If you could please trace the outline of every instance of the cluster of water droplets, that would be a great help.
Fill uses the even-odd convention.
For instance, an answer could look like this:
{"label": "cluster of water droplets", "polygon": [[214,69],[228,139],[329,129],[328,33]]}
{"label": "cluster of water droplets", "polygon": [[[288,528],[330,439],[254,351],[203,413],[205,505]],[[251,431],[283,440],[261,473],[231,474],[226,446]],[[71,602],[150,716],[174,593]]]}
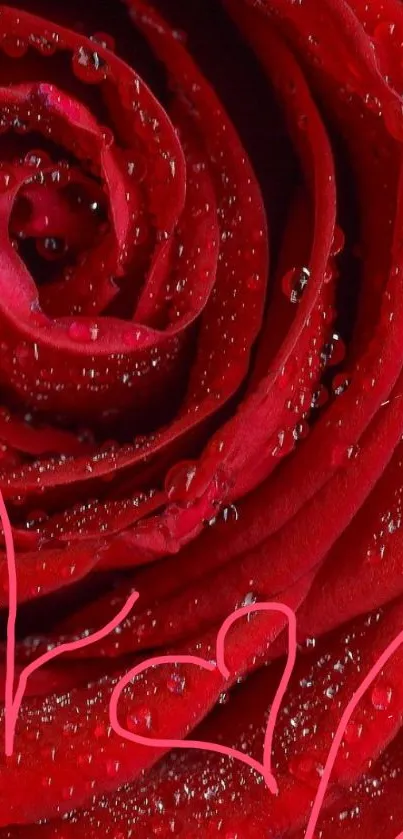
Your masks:
{"label": "cluster of water droplets", "polygon": [[[403,518],[403,487],[399,484],[393,488],[392,496],[389,492],[385,491],[385,500],[373,521],[373,529],[367,543],[365,561],[371,565],[378,566],[383,560],[387,551],[389,551],[393,543],[393,538],[398,537],[401,530]],[[398,467],[401,465],[399,460]]]}

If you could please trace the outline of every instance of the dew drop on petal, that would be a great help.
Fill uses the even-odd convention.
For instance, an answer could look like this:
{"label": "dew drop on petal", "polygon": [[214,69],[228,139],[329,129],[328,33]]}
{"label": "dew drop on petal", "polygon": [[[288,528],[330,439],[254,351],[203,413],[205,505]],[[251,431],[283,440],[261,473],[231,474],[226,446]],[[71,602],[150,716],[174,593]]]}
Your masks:
{"label": "dew drop on petal", "polygon": [[321,355],[321,359],[324,365],[335,366],[339,364],[344,360],[346,353],[346,348],[344,342],[339,334],[335,332],[332,335],[331,339],[323,348]]}
{"label": "dew drop on petal", "polygon": [[258,596],[258,595],[251,591],[246,594],[241,603],[241,607],[247,607],[253,605],[257,602]]}
{"label": "dew drop on petal", "polygon": [[326,387],[322,384],[320,384],[316,391],[312,394],[311,409],[318,409],[325,406],[329,400],[329,393]]}
{"label": "dew drop on petal", "polygon": [[32,347],[29,346],[27,342],[23,342],[18,344],[15,350],[15,357],[19,364],[22,365],[26,363],[33,355],[32,351]]}
{"label": "dew drop on petal", "polygon": [[234,504],[230,504],[222,509],[221,516],[224,522],[235,522],[239,520],[239,513],[237,508]]}
{"label": "dew drop on petal", "polygon": [[334,232],[333,240],[331,248],[331,254],[334,256],[338,255],[344,248],[345,244],[345,236],[342,230],[339,226],[336,226]]}
{"label": "dew drop on petal", "polygon": [[125,345],[128,349],[133,349],[138,347],[141,336],[141,331],[137,329],[131,328],[126,331],[123,336],[123,341]]}
{"label": "dew drop on petal", "polygon": [[298,268],[294,267],[287,272],[283,277],[282,282],[282,289],[288,300],[294,304],[298,303],[301,299],[309,281],[310,275],[310,270],[306,267]]}
{"label": "dew drop on petal", "polygon": [[287,366],[283,367],[278,376],[276,382],[277,385],[280,390],[286,390],[292,380],[292,376]]}
{"label": "dew drop on petal", "polygon": [[102,32],[97,32],[92,35],[90,40],[93,41],[109,51],[114,52],[116,45],[115,39],[108,33]]}
{"label": "dew drop on petal", "polygon": [[295,445],[295,439],[293,433],[290,429],[280,429],[271,441],[271,452],[273,457],[282,457],[291,453]]}
{"label": "dew drop on petal", "polygon": [[165,489],[169,499],[182,500],[187,500],[189,496],[191,487],[197,473],[197,464],[193,462],[183,462],[174,466],[167,474],[165,482]]}
{"label": "dew drop on petal", "polygon": [[335,396],[339,396],[343,394],[347,390],[350,385],[351,381],[349,377],[342,373],[335,376],[332,382],[332,390]]}
{"label": "dew drop on petal", "polygon": [[349,745],[355,744],[359,742],[363,732],[363,725],[354,719],[350,719],[346,727],[344,734],[344,738],[345,742]]}
{"label": "dew drop on petal", "polygon": [[380,564],[384,558],[385,550],[385,545],[381,545],[379,546],[375,545],[367,549],[366,558],[366,562],[370,565],[376,566]]}
{"label": "dew drop on petal", "polygon": [[54,32],[48,35],[31,33],[29,37],[29,45],[35,48],[42,56],[50,56],[54,55],[58,47],[59,41],[59,37],[57,33]]}
{"label": "dew drop on petal", "polygon": [[39,255],[48,261],[54,261],[59,259],[66,253],[66,247],[63,240],[55,237],[44,237],[46,238],[36,240],[36,248]]}
{"label": "dew drop on petal", "polygon": [[173,671],[169,676],[167,680],[167,689],[171,694],[181,696],[184,692],[186,684],[186,680],[184,676],[180,673]]}
{"label": "dew drop on petal", "polygon": [[105,126],[101,129],[101,133],[104,145],[108,148],[109,148],[113,145],[114,141],[114,136],[113,131],[109,128]]}
{"label": "dew drop on petal", "polygon": [[93,733],[95,738],[97,740],[104,737],[106,733],[106,731],[105,726],[101,724],[97,724],[95,728]]}
{"label": "dew drop on petal", "polygon": [[27,52],[28,48],[27,42],[20,38],[20,37],[8,34],[6,34],[1,38],[0,45],[2,49],[6,55],[12,58],[19,58],[25,56]]}
{"label": "dew drop on petal", "polygon": [[335,442],[331,449],[330,456],[331,465],[335,467],[347,466],[350,460],[357,456],[359,449],[355,446],[346,444],[341,441]]}
{"label": "dew drop on petal", "polygon": [[292,775],[299,780],[306,782],[312,781],[315,782],[320,774],[322,767],[316,760],[314,757],[307,755],[299,755],[292,758],[289,763],[289,770]]}
{"label": "dew drop on petal", "polygon": [[152,712],[147,706],[141,706],[126,716],[126,725],[129,730],[135,733],[139,733],[150,731],[152,726]]}
{"label": "dew drop on petal", "polygon": [[391,686],[387,684],[382,681],[378,681],[374,686],[371,693],[371,701],[373,706],[376,710],[383,711],[387,710],[391,703],[393,694],[393,690]]}
{"label": "dew drop on petal", "polygon": [[32,149],[24,156],[24,164],[38,169],[42,167],[48,167],[51,163],[51,159],[49,154],[40,149]]}
{"label": "dew drop on petal", "polygon": [[81,81],[88,84],[97,84],[107,77],[107,64],[100,54],[95,50],[92,51],[82,46],[74,53],[72,60],[72,66],[75,76]]}
{"label": "dew drop on petal", "polygon": [[68,332],[70,338],[77,343],[84,343],[97,340],[99,332],[98,327],[94,324],[92,325],[84,322],[74,321],[69,325]]}
{"label": "dew drop on petal", "polygon": [[260,290],[261,286],[261,279],[258,273],[252,273],[248,278],[246,282],[247,287],[249,291],[256,291]]}
{"label": "dew drop on petal", "polygon": [[113,760],[108,760],[106,763],[106,770],[108,777],[112,778],[116,776],[119,772],[120,765],[119,761]]}
{"label": "dew drop on petal", "polygon": [[11,189],[15,184],[16,180],[13,173],[4,169],[0,169],[0,193],[4,193]]}
{"label": "dew drop on petal", "polygon": [[296,442],[300,440],[306,439],[309,434],[310,429],[308,424],[306,420],[302,420],[293,428],[293,437]]}

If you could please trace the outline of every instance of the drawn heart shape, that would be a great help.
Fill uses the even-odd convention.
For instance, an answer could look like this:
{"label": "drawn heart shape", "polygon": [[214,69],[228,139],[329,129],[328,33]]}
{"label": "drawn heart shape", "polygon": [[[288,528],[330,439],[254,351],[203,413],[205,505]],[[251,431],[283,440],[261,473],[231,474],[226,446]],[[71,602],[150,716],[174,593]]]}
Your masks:
{"label": "drawn heart shape", "polygon": [[[272,743],[278,714],[291,677],[295,662],[297,646],[296,641],[296,616],[292,609],[281,603],[263,602],[241,608],[229,616],[218,631],[216,643],[216,661],[209,661],[201,657],[188,655],[173,655],[151,657],[133,668],[124,676],[114,688],[109,706],[110,721],[115,732],[125,739],[141,745],[166,749],[182,749],[204,750],[233,758],[252,768],[262,775],[270,792],[275,795],[279,794],[278,784],[271,770]],[[261,762],[235,749],[219,744],[197,740],[162,739],[144,736],[130,731],[121,726],[118,720],[118,704],[121,693],[134,678],[152,667],[163,665],[193,664],[211,672],[218,671],[226,681],[230,679],[230,672],[225,663],[224,651],[226,637],[233,624],[241,618],[259,611],[275,611],[284,614],[288,620],[288,647],[287,662],[270,711],[264,738],[263,761]],[[316,827],[320,816],[331,775],[348,723],[360,701],[393,655],[403,645],[403,631],[401,631],[380,655],[355,692],[346,707],[335,732],[309,817],[304,839],[314,839]],[[403,839],[402,832],[395,839]]]}
{"label": "drawn heart shape", "polygon": [[[294,668],[297,649],[297,622],[295,612],[285,604],[276,602],[262,602],[240,608],[228,617],[218,631],[216,643],[216,662],[196,656],[186,655],[151,657],[130,670],[115,686],[109,704],[109,714],[112,727],[122,738],[141,745],[173,749],[193,749],[209,751],[236,759],[262,775],[270,792],[275,795],[279,794],[278,784],[271,770],[272,743],[278,714]],[[288,620],[288,647],[287,662],[270,711],[265,733],[262,763],[238,750],[206,741],[165,739],[146,737],[127,730],[120,725],[117,715],[120,695],[126,686],[137,676],[151,667],[170,664],[192,664],[210,672],[218,671],[226,682],[230,681],[230,672],[225,663],[225,641],[230,628],[241,618],[256,612],[281,612]],[[138,592],[133,592],[117,615],[102,629],[78,641],[62,644],[38,658],[21,671],[16,691],[14,695],[15,661],[15,624],[17,612],[17,579],[14,546],[11,527],[3,497],[0,491],[0,520],[2,524],[6,547],[9,582],[9,603],[5,698],[5,755],[12,755],[16,723],[29,676],[51,660],[66,652],[90,645],[105,637],[116,628],[132,609],[140,596]],[[337,727],[313,804],[304,839],[313,839],[334,764],[348,723],[359,702],[384,667],[403,644],[403,631],[401,631],[382,653],[364,678],[348,704]],[[395,839],[403,839],[402,831]]]}
{"label": "drawn heart shape", "polygon": [[[263,776],[269,790],[276,796],[279,792],[277,782],[271,770],[272,744],[277,717],[293,671],[297,649],[297,631],[296,616],[293,610],[285,604],[276,602],[262,602],[242,607],[231,614],[224,622],[218,631],[216,643],[216,661],[209,661],[201,657],[189,655],[168,655],[151,657],[132,668],[118,683],[113,690],[109,706],[110,721],[115,732],[125,739],[138,744],[166,749],[182,749],[204,750],[233,758],[252,768]],[[152,667],[164,665],[194,665],[210,672],[218,671],[226,682],[230,679],[230,672],[225,663],[225,642],[228,632],[236,621],[257,612],[279,612],[288,619],[288,651],[286,665],[273,702],[271,707],[264,738],[263,761],[261,762],[236,749],[220,744],[196,740],[162,739],[143,736],[130,731],[121,726],[118,719],[118,705],[120,696],[125,687],[137,676]]]}
{"label": "drawn heart shape", "polygon": [[[127,673],[117,684],[112,694],[109,706],[111,725],[120,736],[136,743],[172,748],[188,748],[209,750],[238,759],[262,774],[270,791],[278,795],[278,785],[271,771],[271,760],[272,744],[277,717],[294,668],[297,649],[297,625],[295,612],[285,604],[274,602],[265,602],[243,607],[230,615],[225,621],[218,632],[216,646],[217,661],[213,662],[196,656],[187,655],[152,657],[141,663]],[[225,639],[232,625],[240,618],[259,611],[276,612],[285,615],[288,621],[288,653],[286,666],[271,708],[265,734],[263,763],[257,761],[242,752],[221,745],[188,740],[169,740],[146,738],[132,733],[120,726],[117,716],[117,711],[120,694],[131,680],[151,666],[163,664],[193,664],[211,672],[217,669],[226,681],[231,677],[225,662],[224,653]],[[0,491],[0,520],[3,528],[7,557],[9,589],[9,609],[8,613],[5,700],[5,751],[7,756],[13,755],[16,723],[29,676],[41,667],[64,653],[88,646],[106,637],[121,623],[131,610],[140,596],[138,592],[133,592],[115,617],[97,632],[77,641],[62,644],[42,655],[23,669],[19,676],[17,688],[14,693],[15,671],[15,629],[17,613],[17,578],[14,545],[11,526],[3,496]]]}

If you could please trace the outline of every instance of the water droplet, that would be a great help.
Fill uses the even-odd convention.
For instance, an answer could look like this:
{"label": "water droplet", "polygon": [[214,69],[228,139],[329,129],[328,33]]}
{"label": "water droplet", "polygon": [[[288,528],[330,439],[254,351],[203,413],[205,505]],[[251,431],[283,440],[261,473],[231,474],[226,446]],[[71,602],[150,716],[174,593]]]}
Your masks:
{"label": "water droplet", "polygon": [[309,434],[310,429],[308,424],[305,420],[301,420],[293,429],[293,437],[296,442],[300,440],[305,439]]}
{"label": "water droplet", "polygon": [[17,346],[15,352],[15,356],[19,364],[23,364],[32,357],[32,349],[25,341]]}
{"label": "water droplet", "polygon": [[29,125],[27,121],[22,121],[19,117],[15,117],[14,121],[13,119],[12,127],[15,132],[21,135],[25,134],[29,129]]}
{"label": "water droplet", "polygon": [[147,175],[148,167],[148,163],[144,155],[138,153],[135,155],[131,154],[130,158],[127,162],[127,170],[129,177],[134,178],[137,183],[144,181]]}
{"label": "water droplet", "polygon": [[114,141],[114,135],[113,131],[109,128],[104,126],[102,129],[101,133],[104,144],[107,148],[109,148],[113,145]]}
{"label": "water droplet", "polygon": [[344,360],[346,353],[346,348],[344,342],[341,337],[340,334],[335,332],[332,335],[331,339],[323,348],[321,355],[321,359],[324,365],[335,366],[339,364]]}
{"label": "water droplet", "polygon": [[363,100],[367,108],[374,113],[380,116],[382,112],[382,104],[379,98],[368,92],[364,95]]}
{"label": "water droplet", "polygon": [[69,338],[78,343],[85,343],[91,341],[96,341],[98,337],[99,331],[98,327],[96,325],[83,322],[76,321],[71,323],[68,329]]}
{"label": "water droplet", "polygon": [[12,188],[15,185],[16,181],[15,175],[10,171],[4,169],[0,169],[0,193],[6,192]]}
{"label": "water droplet", "polygon": [[45,34],[38,35],[32,32],[29,37],[29,44],[35,48],[39,53],[45,56],[49,56],[54,55],[57,49],[59,41],[58,33],[53,32],[48,38]]}
{"label": "water droplet", "polygon": [[72,63],[73,71],[77,78],[81,81],[88,84],[95,84],[99,83],[106,78],[108,67],[106,62],[96,50],[92,51],[82,46],[73,54]]}
{"label": "water droplet", "polygon": [[24,164],[38,169],[42,167],[48,167],[51,163],[51,159],[49,155],[45,152],[39,149],[33,149],[27,153],[24,158]]}
{"label": "water droplet", "polygon": [[315,784],[323,768],[319,762],[314,757],[307,755],[299,755],[292,758],[289,763],[289,770],[292,775],[298,779],[305,782],[313,781]]}
{"label": "water droplet", "polygon": [[362,735],[363,729],[363,725],[356,720],[350,719],[346,727],[344,735],[344,739],[348,745],[352,745],[358,743]]}
{"label": "water droplet", "polygon": [[371,693],[371,700],[373,707],[377,710],[382,711],[386,711],[389,707],[391,703],[393,694],[393,690],[391,686],[380,680],[374,686]]}
{"label": "water droplet", "polygon": [[182,500],[186,501],[189,497],[191,486],[197,474],[197,464],[193,462],[181,462],[173,467],[168,473],[165,482],[165,489],[169,499],[174,499],[178,501]]}
{"label": "water droplet", "polygon": [[110,51],[114,53],[116,45],[115,39],[108,33],[102,32],[97,32],[92,35],[90,40]]}
{"label": "water droplet", "polygon": [[113,760],[108,760],[106,763],[106,770],[108,777],[112,778],[116,776],[119,772],[120,765],[119,761]]}
{"label": "water droplet", "polygon": [[232,504],[223,508],[221,515],[224,522],[231,522],[231,521],[235,522],[239,520],[239,515],[237,507]]}
{"label": "water droplet", "polygon": [[290,453],[294,449],[295,441],[292,431],[289,429],[280,429],[271,442],[272,449],[271,449],[273,457],[283,457]]}
{"label": "water droplet", "polygon": [[317,390],[313,393],[312,397],[311,406],[312,409],[318,409],[326,405],[329,399],[329,394],[327,389],[324,385],[320,384]]}
{"label": "water droplet", "polygon": [[66,252],[66,245],[62,239],[54,237],[44,237],[46,238],[36,240],[36,248],[39,255],[48,261],[55,261],[61,258]]}
{"label": "water droplet", "polygon": [[333,240],[331,248],[331,254],[334,256],[338,255],[344,248],[345,244],[345,236],[342,229],[338,226],[336,226],[334,232]]}
{"label": "water droplet", "polygon": [[132,328],[126,331],[123,335],[123,341],[126,347],[133,349],[138,347],[142,334],[141,330]]}
{"label": "water droplet", "polygon": [[248,278],[246,282],[247,288],[251,291],[259,291],[262,285],[260,275],[257,273],[252,273]]}
{"label": "water droplet", "polygon": [[251,591],[246,594],[241,603],[241,607],[245,607],[253,605],[257,602],[258,596],[258,595]]}
{"label": "water droplet", "polygon": [[397,24],[389,22],[383,21],[375,25],[373,36],[375,40],[382,41],[386,39],[388,43],[389,42],[394,33]]}
{"label": "water droplet", "polygon": [[358,452],[358,448],[355,446],[346,444],[340,441],[333,445],[330,456],[331,464],[332,466],[337,467],[346,466],[350,460],[356,456]]}
{"label": "water droplet", "polygon": [[152,715],[151,710],[147,707],[141,706],[126,716],[126,723],[128,730],[138,733],[145,732],[151,730],[152,724]]}
{"label": "water droplet", "polygon": [[375,545],[367,549],[366,558],[366,562],[370,565],[376,566],[380,564],[384,557],[386,546],[384,545],[379,546]]}
{"label": "water droplet", "polygon": [[105,726],[101,724],[97,724],[94,730],[94,735],[95,739],[99,739],[105,736],[106,732],[106,730]]}
{"label": "water droplet", "polygon": [[25,56],[27,52],[28,48],[28,43],[19,37],[13,35],[7,34],[2,37],[0,44],[2,49],[6,55],[12,58],[19,58]]}
{"label": "water droplet", "polygon": [[351,379],[342,372],[334,377],[332,384],[332,390],[335,396],[339,396],[343,394],[347,390],[351,383]]}
{"label": "water droplet", "polygon": [[80,766],[89,766],[91,763],[93,759],[93,754],[89,752],[81,754],[80,753],[77,757],[77,764]]}
{"label": "water droplet", "polygon": [[39,303],[38,299],[32,300],[31,307],[32,319],[36,326],[41,326],[48,325],[49,321],[47,317],[42,310]]}
{"label": "water droplet", "polygon": [[375,48],[377,59],[381,69],[385,68],[386,71],[389,63],[390,50],[394,47],[394,43],[396,38],[395,32],[396,24],[382,20],[384,21],[378,23],[374,29],[373,36],[373,44]]}
{"label": "water droplet", "polygon": [[282,288],[284,293],[291,303],[295,304],[299,302],[301,299],[308,283],[310,276],[310,270],[306,267],[302,267],[301,269],[294,267],[287,272],[283,277],[282,282]]}
{"label": "water droplet", "polygon": [[27,513],[26,521],[25,526],[27,530],[34,530],[39,529],[39,525],[46,521],[48,519],[48,515],[45,511],[38,509],[33,509]]}
{"label": "water droplet", "polygon": [[139,102],[142,85],[141,79],[137,77],[132,81],[128,82],[127,79],[122,79],[119,84],[119,88],[120,100],[124,108],[128,110],[137,112],[139,107]]}
{"label": "water droplet", "polygon": [[297,369],[296,361],[294,357],[289,357],[284,367],[280,371],[277,377],[276,382],[276,386],[281,390],[286,390],[294,382]]}
{"label": "water droplet", "polygon": [[186,684],[186,680],[184,676],[179,673],[174,671],[169,676],[167,680],[167,689],[171,694],[181,696],[184,692]]}

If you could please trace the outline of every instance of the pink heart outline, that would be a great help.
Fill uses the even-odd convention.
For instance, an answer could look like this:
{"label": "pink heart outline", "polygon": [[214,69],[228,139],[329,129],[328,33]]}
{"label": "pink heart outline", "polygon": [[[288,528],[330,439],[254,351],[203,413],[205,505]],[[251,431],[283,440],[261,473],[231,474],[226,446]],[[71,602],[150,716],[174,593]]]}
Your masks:
{"label": "pink heart outline", "polygon": [[[270,791],[278,795],[278,785],[271,771],[271,758],[272,742],[277,716],[293,670],[296,656],[296,615],[290,607],[280,603],[259,603],[238,610],[228,617],[217,634],[217,663],[193,656],[166,656],[151,658],[134,668],[120,680],[114,689],[109,706],[109,715],[114,731],[124,738],[147,746],[160,745],[165,749],[168,743],[175,748],[189,748],[212,751],[238,759],[262,774]],[[117,719],[117,707],[121,692],[136,674],[161,663],[192,663],[211,671],[218,669],[227,680],[230,674],[225,664],[224,653],[225,639],[229,629],[239,617],[262,610],[282,612],[287,615],[289,624],[289,647],[287,663],[269,715],[265,736],[263,764],[242,753],[223,746],[219,747],[206,741],[160,740],[136,735],[121,727]],[[13,698],[15,670],[15,624],[17,612],[17,580],[14,545],[11,526],[2,494],[0,489],[0,521],[3,527],[6,551],[9,586],[9,607],[7,629],[5,704],[5,754],[10,757],[13,753],[16,722],[29,675],[42,665],[66,651],[81,649],[107,636],[127,615],[140,596],[138,592],[133,592],[117,615],[103,628],[84,639],[60,645],[30,664],[21,672],[16,693]],[[403,643],[403,631],[401,631],[382,653],[353,695],[344,712],[335,733],[308,822],[304,839],[314,839],[314,833],[322,808],[331,773],[348,723],[361,698],[393,654]],[[402,831],[395,839],[403,839]]]}
{"label": "pink heart outline", "polygon": [[[279,791],[277,782],[271,770],[272,752],[272,744],[277,717],[293,671],[297,650],[297,625],[295,612],[285,604],[276,602],[262,602],[240,608],[227,617],[217,633],[216,650],[216,661],[209,661],[201,657],[189,655],[171,655],[151,657],[132,668],[117,684],[113,690],[109,705],[109,714],[111,725],[115,732],[125,739],[138,744],[150,747],[160,747],[164,749],[188,749],[208,751],[233,758],[247,765],[262,775],[270,792],[274,795],[278,795]],[[133,679],[151,667],[169,664],[192,664],[211,672],[218,670],[226,681],[230,678],[230,672],[225,663],[224,647],[227,634],[233,624],[241,618],[261,611],[278,612],[286,616],[288,623],[288,634],[289,638],[287,662],[271,708],[264,738],[263,763],[236,749],[206,741],[146,737],[129,731],[120,725],[118,718],[118,705],[121,693]]]}

